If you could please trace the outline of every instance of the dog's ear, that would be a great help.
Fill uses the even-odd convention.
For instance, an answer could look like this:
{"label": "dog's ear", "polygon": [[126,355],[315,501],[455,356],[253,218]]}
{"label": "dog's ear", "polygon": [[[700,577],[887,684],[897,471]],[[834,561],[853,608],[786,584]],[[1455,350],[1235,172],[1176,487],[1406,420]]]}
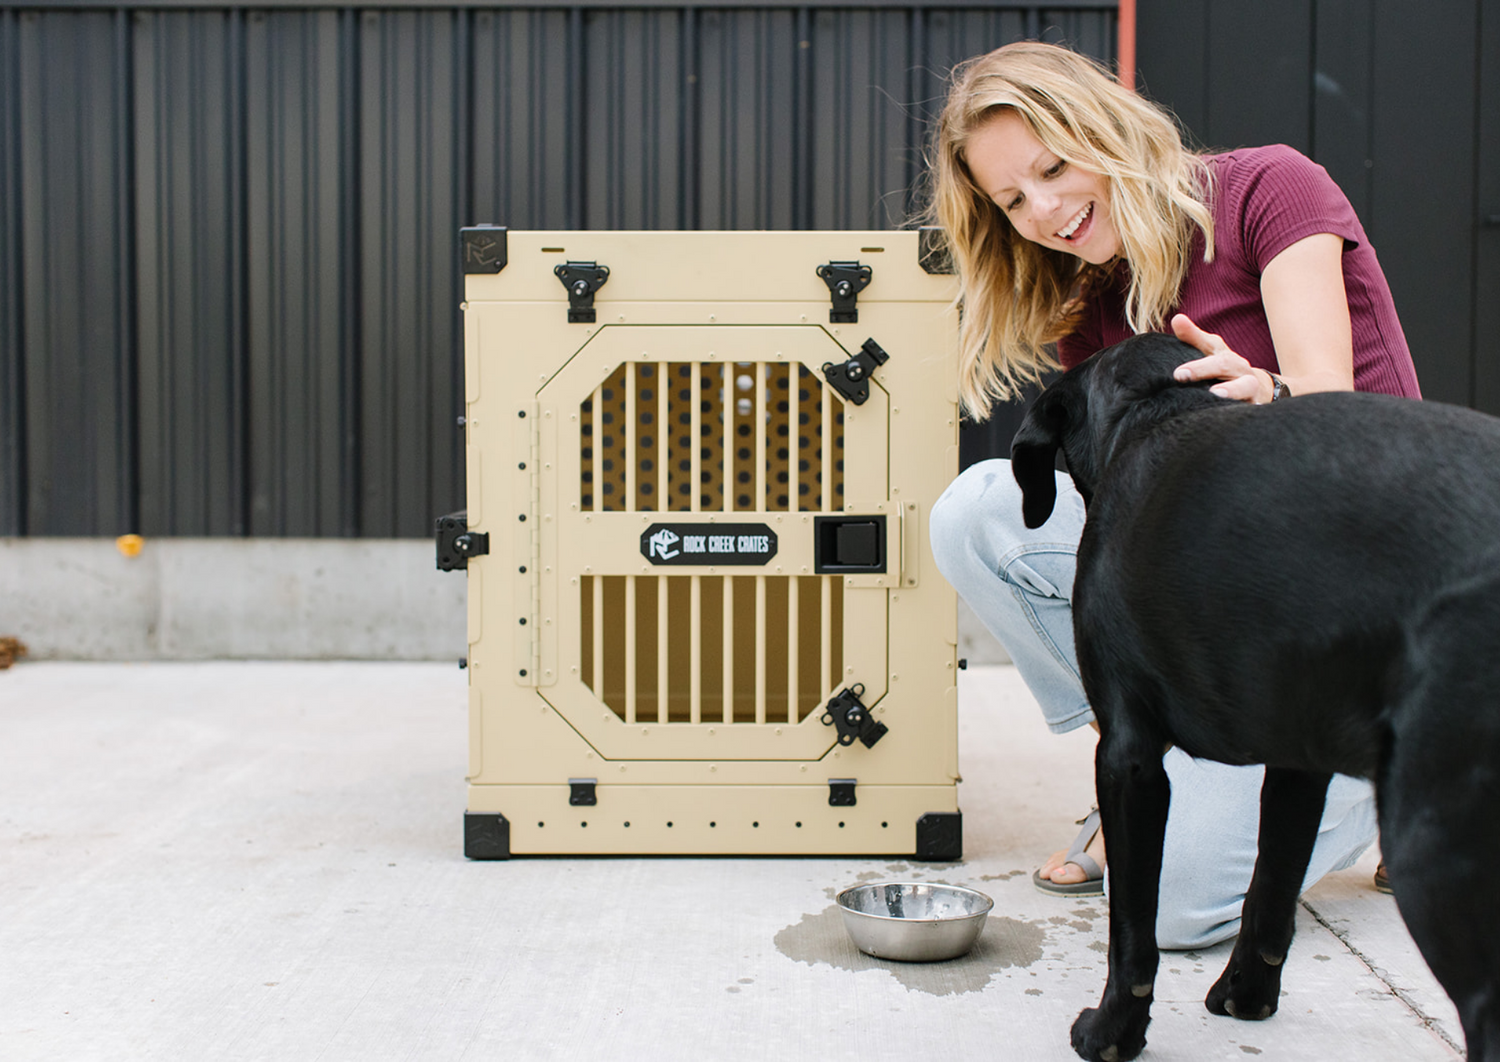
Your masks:
{"label": "dog's ear", "polygon": [[1023,494],[1023,517],[1026,528],[1033,529],[1040,527],[1051,516],[1056,500],[1055,462],[1069,419],[1068,402],[1060,387],[1052,387],[1043,392],[1031,406],[1013,440],[1011,451],[1012,471]]}

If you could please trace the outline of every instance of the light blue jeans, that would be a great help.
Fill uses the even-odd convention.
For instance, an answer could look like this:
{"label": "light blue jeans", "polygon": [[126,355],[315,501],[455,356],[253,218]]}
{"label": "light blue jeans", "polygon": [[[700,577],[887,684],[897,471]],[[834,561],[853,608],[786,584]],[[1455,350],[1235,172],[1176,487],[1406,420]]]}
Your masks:
{"label": "light blue jeans", "polygon": [[[1079,677],[1073,632],[1071,598],[1085,507],[1069,476],[1058,472],[1058,497],[1052,517],[1039,529],[1024,528],[1020,493],[1008,460],[996,459],[972,465],[949,486],[931,513],[931,544],[939,569],[1006,649],[1041,708],[1048,727],[1061,734],[1093,720]],[[1160,891],[1158,939],[1161,948],[1181,949],[1205,946],[1235,936],[1256,857],[1262,768],[1232,766],[1193,758],[1173,747],[1164,760],[1172,791]],[[1350,867],[1377,837],[1373,787],[1366,781],[1336,774],[1328,790],[1325,811],[1303,888],[1307,889],[1326,873]]]}

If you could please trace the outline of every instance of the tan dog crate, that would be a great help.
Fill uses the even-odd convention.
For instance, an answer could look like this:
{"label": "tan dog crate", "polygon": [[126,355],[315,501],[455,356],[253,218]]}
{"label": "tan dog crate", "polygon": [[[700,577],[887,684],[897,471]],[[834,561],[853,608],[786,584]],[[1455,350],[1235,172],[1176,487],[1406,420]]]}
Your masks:
{"label": "tan dog crate", "polygon": [[931,507],[957,470],[954,278],[928,269],[926,232],[517,232],[482,226],[464,230],[467,510],[438,521],[439,566],[468,570],[470,718],[465,854],[477,859],[546,853],[721,853],[894,854],[949,861],[961,855],[961,817],[956,803],[956,595],[934,568],[924,529]]}

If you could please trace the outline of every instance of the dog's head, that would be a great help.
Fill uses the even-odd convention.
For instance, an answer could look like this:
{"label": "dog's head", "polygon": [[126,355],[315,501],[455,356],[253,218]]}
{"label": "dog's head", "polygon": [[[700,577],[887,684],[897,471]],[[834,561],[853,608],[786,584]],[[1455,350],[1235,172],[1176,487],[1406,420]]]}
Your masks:
{"label": "dog's head", "polygon": [[1107,465],[1128,439],[1169,417],[1210,404],[1231,403],[1207,392],[1212,381],[1183,384],[1172,378],[1176,367],[1202,356],[1201,352],[1169,335],[1147,332],[1099,352],[1060,377],[1035,400],[1014,437],[1011,454],[1014,475],[1023,492],[1023,518],[1028,529],[1041,526],[1052,513],[1056,497],[1054,470],[1057,451],[1062,449],[1071,473],[1087,507]]}

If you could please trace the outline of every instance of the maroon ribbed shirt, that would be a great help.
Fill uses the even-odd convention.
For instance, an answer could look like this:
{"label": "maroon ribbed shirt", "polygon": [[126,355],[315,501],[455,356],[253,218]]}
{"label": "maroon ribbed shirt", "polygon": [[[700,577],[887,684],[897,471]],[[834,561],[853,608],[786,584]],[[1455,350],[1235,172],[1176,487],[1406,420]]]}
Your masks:
{"label": "maroon ribbed shirt", "polygon": [[[1175,312],[1185,313],[1204,330],[1218,334],[1254,366],[1271,371],[1280,371],[1261,298],[1260,277],[1266,265],[1279,253],[1302,238],[1319,233],[1333,233],[1344,239],[1343,272],[1352,326],[1355,390],[1420,398],[1415,370],[1386,279],[1352,205],[1323,168],[1284,144],[1228,152],[1205,157],[1215,177],[1210,206],[1214,220],[1215,259],[1204,263],[1202,235],[1197,233],[1190,267]],[[1129,275],[1124,268],[1089,301],[1078,330],[1058,342],[1059,359],[1066,368],[1132,335],[1123,315],[1123,295]]]}

